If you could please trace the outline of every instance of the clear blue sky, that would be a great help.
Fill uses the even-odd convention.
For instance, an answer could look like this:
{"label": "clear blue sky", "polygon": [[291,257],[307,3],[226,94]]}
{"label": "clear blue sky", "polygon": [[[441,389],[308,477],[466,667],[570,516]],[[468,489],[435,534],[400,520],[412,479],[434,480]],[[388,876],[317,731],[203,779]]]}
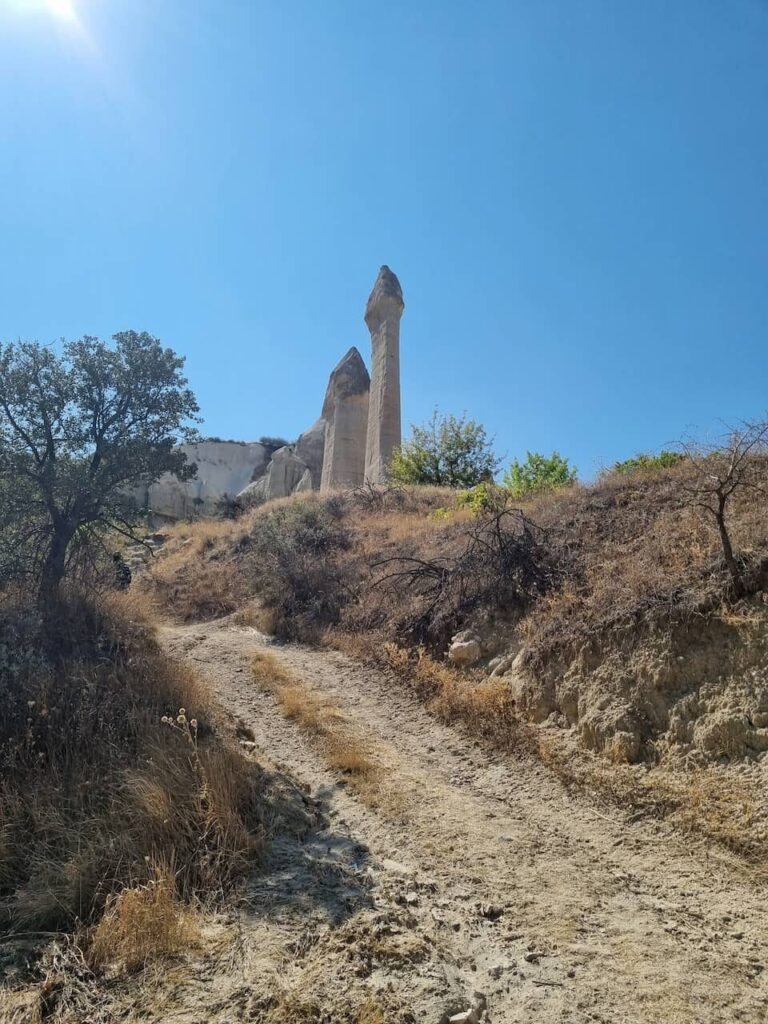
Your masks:
{"label": "clear blue sky", "polygon": [[709,430],[718,418],[762,416],[768,405],[768,8],[766,0],[253,0],[0,0],[0,338],[59,338],[145,328],[182,353],[210,434],[243,439],[274,432],[294,436],[318,415],[329,370],[352,343],[370,356],[362,309],[380,264],[387,262],[400,277],[407,303],[401,329],[404,423],[426,419],[434,406],[482,419],[507,457],[559,448],[589,477],[599,464],[672,441],[687,429]]}

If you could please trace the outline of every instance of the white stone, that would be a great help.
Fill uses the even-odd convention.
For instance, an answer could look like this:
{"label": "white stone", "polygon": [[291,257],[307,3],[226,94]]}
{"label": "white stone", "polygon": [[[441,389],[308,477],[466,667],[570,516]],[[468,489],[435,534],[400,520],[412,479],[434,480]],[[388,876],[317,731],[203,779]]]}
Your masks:
{"label": "white stone", "polygon": [[463,641],[453,641],[448,651],[448,659],[456,665],[469,665],[476,664],[482,657],[482,647],[478,639],[471,639]]}
{"label": "white stone", "polygon": [[326,427],[326,421],[321,417],[306,431],[299,436],[295,446],[295,455],[309,468],[311,476],[311,489],[319,489],[323,467]]}
{"label": "white stone", "polygon": [[370,378],[359,351],[353,347],[345,355],[331,373],[322,411],[322,417],[326,425],[324,455],[320,490],[327,491],[337,487],[358,486],[364,482],[366,437],[368,420]]}
{"label": "white stone", "polygon": [[365,481],[379,485],[386,482],[389,463],[394,449],[401,444],[400,361],[399,345],[400,321],[404,307],[402,292],[398,279],[387,266],[382,266],[368,301],[365,314],[365,320],[371,334],[372,350],[372,369],[365,460]]}
{"label": "white stone", "polygon": [[203,441],[196,444],[182,445],[181,449],[187,456],[188,462],[197,464],[197,475],[189,481],[182,481],[170,474],[165,474],[156,482],[148,486],[135,489],[132,496],[138,507],[147,509],[159,515],[175,519],[216,514],[218,501],[226,497],[235,497],[252,481],[265,473],[270,457],[270,449],[263,444],[229,441]]}
{"label": "white stone", "polygon": [[275,451],[264,476],[248,487],[237,496],[247,501],[260,500],[266,501],[289,496],[301,485],[305,489],[311,489],[311,472],[306,464],[296,456],[293,446],[285,446]]}

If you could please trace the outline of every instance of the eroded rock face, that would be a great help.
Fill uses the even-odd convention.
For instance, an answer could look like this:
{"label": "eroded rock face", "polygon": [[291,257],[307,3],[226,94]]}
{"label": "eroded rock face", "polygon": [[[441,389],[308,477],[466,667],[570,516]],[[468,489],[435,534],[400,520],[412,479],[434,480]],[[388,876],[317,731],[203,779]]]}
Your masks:
{"label": "eroded rock face", "polygon": [[295,455],[309,468],[311,479],[311,490],[320,488],[323,467],[326,431],[326,420],[321,417],[306,431],[299,436],[295,448]]}
{"label": "eroded rock face", "polygon": [[239,498],[247,502],[272,500],[289,496],[301,485],[303,490],[311,489],[311,470],[296,454],[293,446],[286,446],[275,451],[265,474],[238,494]]}
{"label": "eroded rock face", "polygon": [[748,627],[736,628],[715,618],[693,624],[682,623],[657,631],[649,627],[633,635],[622,634],[553,656],[533,668],[527,665],[523,649],[511,663],[507,657],[493,666],[492,675],[502,676],[521,716],[540,724],[554,716],[575,730],[585,748],[604,753],[615,761],[632,763],[653,756],[693,756],[703,761],[767,757],[768,747],[768,609],[755,602]]}
{"label": "eroded rock face", "polygon": [[321,489],[325,491],[338,487],[357,486],[363,483],[365,471],[365,456],[369,403],[370,377],[358,349],[352,346],[331,373],[322,410],[322,418],[326,425]]}
{"label": "eroded rock face", "polygon": [[404,308],[401,286],[395,274],[386,265],[381,268],[366,306],[365,321],[371,334],[372,352],[372,367],[364,473],[366,481],[376,484],[385,483],[387,470],[393,451],[401,442],[400,373],[400,355],[399,351],[400,321]]}
{"label": "eroded rock face", "polygon": [[234,497],[253,480],[265,474],[272,452],[264,444],[229,441],[204,441],[194,444],[181,446],[189,462],[197,464],[197,476],[190,481],[181,481],[167,473],[154,484],[136,490],[132,496],[138,507],[145,508],[160,516],[177,519],[216,514],[218,502],[227,497]]}

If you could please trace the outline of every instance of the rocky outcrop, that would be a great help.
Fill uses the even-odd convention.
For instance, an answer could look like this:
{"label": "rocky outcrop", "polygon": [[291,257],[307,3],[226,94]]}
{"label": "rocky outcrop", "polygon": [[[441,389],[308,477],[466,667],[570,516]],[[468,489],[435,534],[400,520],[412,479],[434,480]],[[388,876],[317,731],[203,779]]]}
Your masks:
{"label": "rocky outcrop", "polygon": [[161,517],[177,519],[215,514],[222,500],[233,498],[252,481],[266,473],[272,451],[266,446],[257,442],[250,443],[230,441],[204,441],[194,444],[181,446],[189,462],[197,465],[197,474],[192,480],[182,481],[167,473],[153,484],[134,490],[130,497],[136,506]]}
{"label": "rocky outcrop", "polygon": [[321,417],[306,431],[299,436],[295,448],[295,455],[306,465],[310,472],[311,482],[311,489],[319,489],[321,485],[321,480],[324,462],[324,455],[326,432],[326,420]]}
{"label": "rocky outcrop", "polygon": [[399,326],[404,306],[399,280],[386,265],[381,267],[364,312],[372,343],[372,378],[357,348],[351,347],[330,375],[320,418],[293,443],[275,450],[270,444],[227,441],[208,441],[182,447],[198,468],[196,477],[184,482],[169,475],[146,488],[137,488],[130,496],[134,503],[161,516],[175,519],[217,514],[223,502],[236,497],[248,503],[266,501],[300,492],[357,486],[365,482],[384,484],[392,452],[401,442],[400,401]]}
{"label": "rocky outcrop", "polygon": [[456,665],[467,666],[473,665],[480,661],[483,655],[483,649],[480,637],[471,630],[465,630],[456,634],[453,638],[448,651],[448,659]]}
{"label": "rocky outcrop", "polygon": [[404,307],[402,292],[398,279],[387,266],[382,266],[368,301],[365,313],[365,321],[371,334],[372,352],[372,367],[364,474],[367,481],[378,485],[385,482],[389,463],[394,450],[401,442],[400,371],[399,339],[401,318]]}
{"label": "rocky outcrop", "polygon": [[361,485],[364,479],[370,380],[367,369],[357,348],[352,347],[337,365],[331,373],[322,410],[322,419],[325,424],[325,439],[321,486],[323,492],[338,487]]}
{"label": "rocky outcrop", "polygon": [[293,493],[301,486],[302,490],[311,490],[311,472],[308,466],[296,455],[294,446],[286,446],[275,451],[265,474],[258,480],[246,487],[238,494],[238,498],[249,503],[266,501],[286,497]]}

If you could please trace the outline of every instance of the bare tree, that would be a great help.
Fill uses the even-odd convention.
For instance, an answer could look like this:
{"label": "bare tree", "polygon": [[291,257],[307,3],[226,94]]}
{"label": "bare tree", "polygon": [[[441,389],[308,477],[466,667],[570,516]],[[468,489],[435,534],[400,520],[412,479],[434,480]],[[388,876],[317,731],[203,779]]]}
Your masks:
{"label": "bare tree", "polygon": [[735,553],[728,526],[727,515],[729,503],[734,493],[741,489],[763,491],[766,474],[764,457],[768,449],[768,420],[752,423],[745,423],[736,428],[730,428],[727,434],[718,444],[706,445],[687,440],[681,445],[686,458],[694,470],[693,480],[686,488],[690,504],[707,512],[714,520],[717,528],[725,562],[732,581],[734,596],[739,597],[745,593],[744,565]]}

